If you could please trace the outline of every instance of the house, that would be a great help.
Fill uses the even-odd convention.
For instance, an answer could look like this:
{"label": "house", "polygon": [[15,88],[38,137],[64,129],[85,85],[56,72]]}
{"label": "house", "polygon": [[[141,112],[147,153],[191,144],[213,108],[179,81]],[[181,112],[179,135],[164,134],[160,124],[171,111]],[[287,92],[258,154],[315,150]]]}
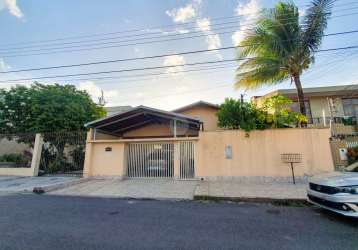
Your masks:
{"label": "house", "polygon": [[144,106],[135,107],[86,124],[89,131],[87,135],[84,171],[84,176],[105,176],[125,178],[173,178],[182,180],[189,179],[231,179],[249,176],[290,178],[291,170],[287,164],[281,161],[281,154],[288,153],[295,153],[302,156],[302,162],[297,164],[296,176],[301,176],[330,171],[334,169],[329,145],[330,129],[326,128],[320,129],[278,129],[259,131],[251,131],[248,137],[246,132],[239,130],[225,130],[217,128],[217,116],[218,106],[204,101],[200,101],[171,111],[167,111]]}
{"label": "house", "polygon": [[125,112],[131,109],[133,107],[129,106],[113,106],[111,107],[105,107],[105,108],[107,112],[107,116],[110,116],[114,114]]}
{"label": "house", "polygon": [[[306,114],[310,124],[329,125],[331,120],[338,123],[342,123],[342,118],[352,117],[356,121],[358,118],[358,85],[343,85],[339,86],[304,88],[303,90],[305,97]],[[297,101],[297,94],[296,89],[280,89],[261,96],[255,96],[251,98],[251,101],[259,107],[263,104],[264,100],[275,95],[282,95],[288,97],[293,101],[292,108],[295,111],[299,112],[299,107]]]}
{"label": "house", "polygon": [[108,112],[107,117],[92,122],[87,124],[88,127],[93,127],[96,132],[96,138],[118,137],[123,139],[138,138],[178,137],[189,136],[197,136],[199,128],[205,131],[213,131],[219,129],[217,125],[218,121],[216,114],[219,108],[218,105],[202,101],[199,101],[169,112],[144,106],[139,106],[134,108],[127,106],[110,107],[106,108]]}

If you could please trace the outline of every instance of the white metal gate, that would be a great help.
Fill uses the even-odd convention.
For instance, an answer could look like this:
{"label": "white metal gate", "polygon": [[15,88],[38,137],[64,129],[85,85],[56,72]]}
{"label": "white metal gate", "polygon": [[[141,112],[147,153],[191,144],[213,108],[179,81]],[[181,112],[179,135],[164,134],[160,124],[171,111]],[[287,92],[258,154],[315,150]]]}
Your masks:
{"label": "white metal gate", "polygon": [[127,176],[133,178],[138,177],[142,177],[169,178],[174,176],[174,143],[157,143],[132,143],[128,144],[127,149],[126,155],[127,165]]}
{"label": "white metal gate", "polygon": [[180,144],[180,178],[183,179],[191,179],[195,177],[195,146],[194,142],[190,141],[181,141]]}
{"label": "white metal gate", "polygon": [[[191,179],[195,177],[195,144],[191,141],[181,141],[177,143],[178,147],[176,150],[173,142],[147,142],[129,143],[126,147],[126,176],[132,178],[171,178],[175,177],[174,164],[175,159],[178,159],[178,177],[182,179]],[[177,157],[176,154],[180,154]]]}

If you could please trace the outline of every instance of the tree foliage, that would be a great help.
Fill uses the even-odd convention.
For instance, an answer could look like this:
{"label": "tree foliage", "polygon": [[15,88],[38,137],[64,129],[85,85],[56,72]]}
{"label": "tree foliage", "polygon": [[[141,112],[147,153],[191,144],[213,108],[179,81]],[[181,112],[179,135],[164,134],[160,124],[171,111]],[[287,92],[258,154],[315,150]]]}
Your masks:
{"label": "tree foliage", "polygon": [[61,85],[55,84],[51,85],[47,85],[35,83],[29,87],[21,86],[12,87],[10,90],[0,89],[0,133],[7,133],[5,134],[15,133],[69,131],[85,130],[84,124],[90,121],[103,117],[107,113],[104,109],[93,102],[87,92],[78,90],[73,85]]}
{"label": "tree foliage", "polygon": [[[240,44],[239,53],[240,65],[237,71],[237,76],[236,87],[241,88],[252,89],[260,87],[263,85],[274,85],[290,78],[296,85],[301,113],[305,115],[304,96],[300,79],[301,74],[314,62],[314,54],[321,44],[323,35],[329,18],[334,0],[312,0],[311,5],[306,11],[301,23],[298,7],[292,2],[280,2],[276,4],[274,8],[263,10],[254,30],[248,33],[245,38]],[[243,61],[242,58],[251,58]]]}
{"label": "tree foliage", "polygon": [[241,129],[247,132],[257,129],[280,128],[301,126],[307,123],[307,118],[302,114],[292,111],[290,106],[293,102],[289,99],[280,95],[278,96],[274,96],[265,100],[262,108],[258,108],[253,104],[230,98],[226,99],[224,103],[220,105],[220,108],[217,114],[218,116],[218,126],[222,128],[231,129]]}
{"label": "tree foliage", "polygon": [[307,123],[307,117],[297,112],[293,112],[291,109],[292,100],[288,98],[281,95],[277,95],[272,97],[267,98],[263,104],[262,111],[266,114],[266,118],[265,122],[272,128],[276,128],[291,127],[306,125]]}
{"label": "tree foliage", "polygon": [[232,129],[242,129],[246,131],[250,131],[257,128],[256,124],[257,122],[257,111],[253,105],[249,103],[245,102],[241,103],[241,101],[230,98],[227,98],[224,103],[220,105],[220,108],[217,114],[218,116],[218,126],[223,128]]}

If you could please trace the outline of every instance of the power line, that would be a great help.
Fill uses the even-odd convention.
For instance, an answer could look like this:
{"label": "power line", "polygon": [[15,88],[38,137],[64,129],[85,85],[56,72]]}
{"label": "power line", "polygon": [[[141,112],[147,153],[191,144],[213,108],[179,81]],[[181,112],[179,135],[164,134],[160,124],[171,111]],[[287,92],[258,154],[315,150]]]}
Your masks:
{"label": "power line", "polygon": [[[141,37],[141,38],[127,40],[117,41],[115,42],[127,42],[141,40],[153,39],[158,38],[162,38],[162,36],[143,37],[140,36],[146,36],[152,34],[161,34],[165,33],[178,32],[178,30],[171,30],[167,31],[163,31],[155,32],[140,34],[135,34],[123,36],[109,37],[95,39],[78,41],[66,42],[46,44],[31,45],[19,47],[0,48],[0,51],[7,50],[13,50],[31,48],[47,46],[64,45],[83,43],[90,42],[95,42],[109,40],[115,40],[120,38],[135,37]],[[203,31],[195,31],[191,32],[172,34],[166,34],[166,37],[178,36],[192,34],[196,33],[200,33]],[[233,21],[227,22],[210,24],[210,27],[220,26],[228,24],[237,24],[240,20],[235,20],[237,21]],[[245,21],[257,20],[255,22],[243,25],[240,25],[240,27],[246,27],[250,25],[254,25],[259,18],[253,18]],[[337,13],[342,11],[358,9],[358,6],[353,8],[336,10]],[[234,26],[219,28],[217,30],[232,28],[237,28],[237,25]],[[237,18],[237,16],[232,16],[232,18]],[[59,49],[57,48],[47,48],[50,49]],[[108,42],[106,43],[100,43],[103,44],[109,44]],[[335,19],[335,16],[330,17]],[[115,43],[114,41],[110,43]],[[66,48],[65,46],[61,48]],[[194,28],[196,27],[191,27]]]}
{"label": "power line", "polygon": [[[222,66],[213,66],[191,70],[184,70],[172,72],[163,72],[155,74],[160,77],[146,77],[148,74],[136,75],[132,75],[127,77],[119,76],[105,77],[102,81],[117,79],[121,79],[120,84],[121,84],[120,89],[123,94],[123,90],[132,89],[147,85],[148,84],[142,81],[148,81],[159,80],[171,77],[176,74],[180,74],[184,72],[193,73],[203,73],[207,74],[218,73],[223,73],[228,70],[232,70],[238,66],[235,65],[226,65]],[[322,66],[322,68],[325,68],[333,63],[336,64],[346,59],[342,58],[337,59],[337,56],[347,56],[342,54],[334,57],[333,61],[327,64],[326,61]],[[85,79],[61,80],[64,82],[69,81],[102,80],[97,78],[89,78]],[[140,84],[122,85],[124,83],[129,83],[131,82],[135,82]],[[96,84],[102,84],[103,82],[96,81]],[[121,80],[125,78],[131,78],[128,80]],[[348,57],[352,56],[351,53]],[[307,77],[307,74],[303,75]],[[144,76],[145,78],[139,78]],[[320,72],[319,70],[315,72]],[[311,71],[307,73],[312,73]]]}
{"label": "power line", "polygon": [[[163,94],[164,95],[159,95],[148,98],[141,98],[142,100],[140,101],[147,100],[151,100],[169,96],[173,96],[191,93],[201,92],[206,91],[212,90],[225,87],[232,87],[232,82],[230,85],[226,84],[222,84],[214,86],[215,87],[207,88],[195,89],[193,90],[180,92]],[[120,101],[121,103],[131,101],[133,101],[133,98],[128,98]],[[324,84],[326,85],[330,85],[335,83],[327,83],[329,84]],[[358,84],[358,82],[354,82],[356,83],[349,83],[352,84]]]}
{"label": "power line", "polygon": [[178,67],[189,66],[197,65],[210,64],[218,63],[223,62],[231,62],[239,60],[245,60],[250,58],[244,58],[242,59],[233,59],[210,61],[202,62],[190,63],[174,65],[162,66],[149,67],[141,68],[126,69],[120,70],[116,70],[97,72],[84,73],[72,74],[63,75],[51,76],[47,76],[31,78],[11,79],[4,80],[0,81],[0,83],[7,82],[25,81],[28,80],[49,79],[67,77],[77,76],[90,75],[105,74],[116,73],[129,72],[147,70],[162,69]]}
{"label": "power line", "polygon": [[[123,81],[121,80],[121,83],[126,82],[136,82],[146,80],[151,80],[158,79],[158,76],[160,76],[164,75],[164,77],[160,77],[159,79],[161,79],[169,76],[166,75],[173,75],[185,73],[200,73],[203,71],[207,71],[211,70],[235,68],[238,67],[235,65],[224,65],[226,66],[222,66],[208,67],[195,69],[185,70],[181,70],[170,72],[161,72],[145,74],[141,74],[126,76],[111,76],[105,77],[87,78],[65,79],[60,81],[66,82],[71,81],[80,81],[97,80],[95,81],[102,80],[125,79],[131,79],[129,80],[125,80]],[[138,78],[140,77],[147,77],[147,78]],[[148,78],[148,76],[153,76],[149,78]],[[131,78],[136,78],[134,79]]]}
{"label": "power line", "polygon": [[[95,80],[97,81],[102,80],[106,80],[121,79],[121,82],[121,83],[126,82],[136,82],[144,80],[151,80],[158,79],[157,75],[158,76],[164,75],[172,75],[184,73],[200,73],[203,71],[213,70],[226,68],[227,69],[234,67],[237,67],[237,65],[229,66],[231,65],[219,66],[208,66],[187,70],[181,70],[166,72],[159,72],[151,73],[139,74],[120,76],[112,76],[96,77],[82,78],[64,79],[60,80],[64,82],[75,81],[82,81]],[[335,55],[335,59],[338,56],[346,56],[343,54],[339,55]],[[122,81],[122,79],[128,79],[128,78],[132,80],[130,80]],[[331,57],[331,55],[323,55],[321,56],[326,56]],[[148,76],[153,76],[156,78],[150,77],[152,78],[148,78]],[[143,79],[139,77],[147,77]],[[327,65],[325,63],[324,67]],[[220,65],[222,65],[221,62]],[[160,77],[163,78],[165,77]]]}
{"label": "power line", "polygon": [[[196,24],[197,21],[201,19],[202,18],[196,18],[196,19],[192,21],[179,24],[164,25],[154,26],[148,28],[142,27],[144,28],[140,28],[118,31],[106,33],[101,33],[85,35],[76,36],[60,37],[53,39],[46,39],[34,41],[21,42],[17,43],[4,44],[5,46],[9,45],[32,44],[40,43],[64,41],[65,40],[72,40],[82,38],[95,37],[100,36],[104,36],[118,34],[130,33],[137,32],[145,32],[148,30],[161,29],[171,27],[180,27],[185,26],[189,24]],[[216,17],[209,19],[212,21],[229,19],[234,18],[238,18],[261,13],[261,11],[257,12],[253,12],[239,15],[232,16],[228,16]],[[351,2],[345,3],[333,6],[335,7],[339,7],[348,5],[351,6],[352,4],[356,4],[358,2],[353,1]],[[297,7],[301,6],[305,7],[309,7],[311,5],[297,5]]]}
{"label": "power line", "polygon": [[[33,68],[14,70],[0,72],[1,74],[14,73],[21,72],[36,71],[43,70],[56,69],[63,68],[76,67],[94,65],[113,63],[129,61],[145,60],[165,57],[172,56],[184,55],[202,53],[207,52],[211,52],[224,50],[233,49],[241,47],[247,47],[248,45],[246,46],[231,46],[214,49],[199,50],[177,53],[172,53],[160,55],[149,56],[143,57],[129,58],[112,60],[102,61],[93,62],[77,64],[63,65],[53,66],[47,67]],[[333,33],[326,34],[323,36],[330,36],[343,35],[355,33],[358,33],[358,30],[350,30],[352,31],[348,31]]]}
{"label": "power line", "polygon": [[[190,63],[176,65],[162,66],[149,67],[141,68],[137,68],[118,70],[105,71],[97,72],[82,73],[72,74],[62,75],[46,76],[29,78],[9,79],[5,80],[1,80],[0,83],[9,82],[25,81],[29,80],[50,79],[75,76],[92,75],[105,74],[116,73],[129,72],[138,71],[149,70],[158,69],[162,69],[187,66],[200,65],[211,64],[223,62],[231,62],[239,60],[243,60],[254,59],[252,58],[240,58],[236,59],[232,59],[211,61],[202,62]],[[350,46],[346,47],[335,48],[320,50],[314,51],[317,52],[325,52],[343,50],[354,49],[358,48],[358,45],[354,46]]]}
{"label": "power line", "polygon": [[[252,29],[247,29],[245,30],[238,30],[223,32],[214,33],[213,31],[207,31],[213,33],[207,34],[201,34],[192,36],[173,38],[158,40],[142,42],[129,43],[125,44],[117,44],[124,41],[115,41],[103,43],[83,45],[77,45],[64,47],[50,48],[45,48],[21,51],[26,54],[16,54],[16,52],[6,52],[1,53],[1,57],[6,58],[29,56],[45,55],[52,54],[65,53],[85,51],[103,49],[123,47],[140,45],[158,43],[181,40],[197,38],[201,37],[205,37],[209,35],[213,35],[218,34],[218,35],[227,34],[238,31],[247,31]],[[334,18],[345,17],[358,14],[358,12],[352,13],[331,17]],[[115,44],[117,45],[100,46],[96,45],[102,45],[104,44]],[[226,27],[220,28],[223,29],[232,28],[236,26]],[[28,52],[35,52],[37,51],[42,53],[25,53]],[[202,31],[196,31],[196,33],[202,33]],[[77,48],[80,47],[80,49],[69,49],[72,48]],[[132,39],[133,42],[139,39]],[[83,46],[88,46],[87,48],[83,48]],[[179,34],[171,34],[174,35],[181,35]],[[68,49],[66,50],[59,50],[61,49]],[[92,46],[96,46],[98,47],[90,47]],[[56,51],[50,51],[54,49]],[[47,51],[45,52],[40,52],[42,51]],[[148,39],[150,38],[145,38]]]}
{"label": "power line", "polygon": [[[68,81],[79,81],[96,80],[96,83],[101,84],[97,81],[104,81],[116,79],[121,79],[120,83],[132,82],[136,82],[150,80],[156,80],[164,78],[173,77],[167,75],[186,73],[203,73],[207,74],[210,73],[223,72],[223,70],[221,69],[232,70],[233,68],[237,68],[237,65],[223,65],[222,67],[220,63],[220,66],[211,66],[202,68],[187,70],[183,70],[171,72],[163,72],[147,74],[139,74],[127,76],[111,76],[96,78],[68,79],[62,80],[63,82]],[[334,63],[340,62],[346,59],[347,57],[344,53],[339,55],[334,55],[334,60],[330,63],[327,64],[326,62],[320,67],[324,68]],[[350,56],[349,54],[348,57],[356,56],[358,51],[354,53],[350,52]],[[332,57],[332,55],[321,55],[324,57]],[[319,72],[320,72],[321,68],[317,70],[313,73]],[[346,58],[338,58],[336,57],[341,57],[343,56]],[[313,72],[308,71],[308,75]],[[206,72],[214,70],[216,71],[210,72]],[[149,76],[156,76],[154,77],[148,77]],[[313,65],[317,67],[317,64]],[[306,74],[303,76],[307,76],[307,72]],[[141,77],[145,77],[147,78],[139,78]],[[129,79],[130,80],[124,80]]]}

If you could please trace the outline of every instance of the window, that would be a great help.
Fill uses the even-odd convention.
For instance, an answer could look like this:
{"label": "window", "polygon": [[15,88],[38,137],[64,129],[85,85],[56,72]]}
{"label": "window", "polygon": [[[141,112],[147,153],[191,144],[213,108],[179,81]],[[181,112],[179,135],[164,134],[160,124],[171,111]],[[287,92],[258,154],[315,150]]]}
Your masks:
{"label": "window", "polygon": [[[305,101],[304,104],[305,102],[306,115],[309,121],[313,118],[312,117],[310,105],[309,101]],[[300,111],[298,102],[293,102],[291,105],[291,107],[292,111],[300,113]]]}
{"label": "window", "polygon": [[342,101],[344,113],[345,116],[357,116],[358,118],[358,98],[354,98],[350,99],[342,99]]}

